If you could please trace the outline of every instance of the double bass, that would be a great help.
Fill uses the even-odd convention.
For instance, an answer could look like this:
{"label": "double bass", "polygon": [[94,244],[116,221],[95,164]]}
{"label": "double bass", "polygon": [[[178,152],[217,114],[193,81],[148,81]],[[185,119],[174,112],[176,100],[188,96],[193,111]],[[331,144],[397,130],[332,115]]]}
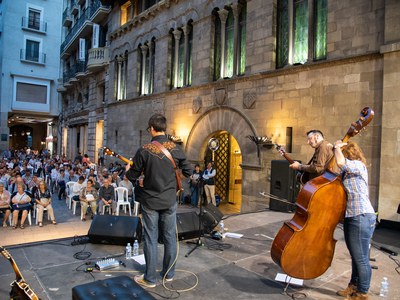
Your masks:
{"label": "double bass", "polygon": [[[327,165],[326,171],[320,176],[309,181],[304,185],[299,194],[296,201],[296,210],[292,219],[285,222],[274,239],[271,250],[271,256],[274,262],[278,264],[286,274],[292,277],[302,279],[312,279],[320,276],[330,267],[334,253],[336,241],[333,236],[336,225],[344,218],[347,197],[339,175],[333,172],[335,165],[335,160],[334,156]],[[341,141],[346,142],[372,121],[374,113],[368,106],[361,111],[360,116],[357,122],[352,123],[345,136]]]}

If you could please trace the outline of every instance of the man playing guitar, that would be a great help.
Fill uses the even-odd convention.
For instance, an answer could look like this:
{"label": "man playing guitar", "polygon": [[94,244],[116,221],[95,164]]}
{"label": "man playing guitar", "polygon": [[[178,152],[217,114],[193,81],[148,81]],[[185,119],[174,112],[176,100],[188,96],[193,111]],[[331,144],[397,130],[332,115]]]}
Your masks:
{"label": "man playing guitar", "polygon": [[314,129],[307,132],[307,142],[311,147],[315,149],[314,154],[308,163],[309,164],[302,164],[295,160],[291,165],[290,163],[290,168],[297,170],[304,173],[302,177],[302,184],[304,184],[308,181],[312,179],[321,175],[325,171],[327,163],[330,161],[333,156],[333,145],[324,139],[323,133],[319,130]]}

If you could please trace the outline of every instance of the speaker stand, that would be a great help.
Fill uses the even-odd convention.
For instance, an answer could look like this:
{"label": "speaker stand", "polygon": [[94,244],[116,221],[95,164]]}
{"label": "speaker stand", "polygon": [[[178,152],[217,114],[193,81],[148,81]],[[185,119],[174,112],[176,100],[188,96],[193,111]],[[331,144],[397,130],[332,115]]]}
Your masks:
{"label": "speaker stand", "polygon": [[188,244],[195,244],[195,245],[186,255],[185,253],[185,257],[189,257],[191,253],[192,253],[199,247],[204,245],[204,243],[202,241],[201,234],[202,236],[201,216],[203,212],[203,200],[204,202],[203,195],[203,189],[204,181],[202,177],[203,176],[201,176],[198,181],[198,185],[199,191],[198,189],[199,195],[200,207],[200,211],[198,215],[199,222],[198,235],[198,239],[194,242],[189,241]]}

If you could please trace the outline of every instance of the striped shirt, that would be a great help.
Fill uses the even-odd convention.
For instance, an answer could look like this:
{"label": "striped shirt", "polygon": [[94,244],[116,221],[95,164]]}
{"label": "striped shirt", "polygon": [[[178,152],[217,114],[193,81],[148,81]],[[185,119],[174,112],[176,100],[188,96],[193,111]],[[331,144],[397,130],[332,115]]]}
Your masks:
{"label": "striped shirt", "polygon": [[370,202],[369,197],[368,174],[366,166],[360,161],[356,160],[350,160],[346,158],[345,163],[341,168],[342,172],[342,181],[347,194],[347,203],[345,217],[352,217],[357,216],[361,214],[370,213],[374,214],[375,212]]}

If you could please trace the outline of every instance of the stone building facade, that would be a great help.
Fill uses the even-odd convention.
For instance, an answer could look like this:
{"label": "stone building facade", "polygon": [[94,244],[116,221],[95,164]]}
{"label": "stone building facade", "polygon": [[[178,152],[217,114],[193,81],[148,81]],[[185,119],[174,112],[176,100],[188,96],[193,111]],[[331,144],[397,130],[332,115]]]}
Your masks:
{"label": "stone building facade", "polygon": [[[400,142],[399,122],[395,116],[399,103],[400,88],[398,84],[400,73],[400,33],[398,19],[400,12],[400,3],[394,0],[378,1],[307,0],[303,1],[279,0],[220,1],[216,0],[182,1],[105,1],[101,4],[112,6],[108,18],[108,34],[110,61],[105,79],[104,130],[103,143],[124,156],[132,157],[138,147],[149,140],[146,130],[148,118],[156,111],[165,114],[169,122],[168,134],[180,139],[190,161],[203,163],[213,157],[216,163],[222,201],[234,204],[243,212],[265,208],[269,201],[259,193],[270,191],[271,161],[281,158],[271,143],[284,144],[291,157],[307,162],[314,150],[307,145],[305,134],[308,130],[317,128],[323,131],[327,140],[331,142],[344,137],[352,123],[358,120],[361,109],[369,105],[376,115],[363,133],[352,138],[361,145],[367,156],[371,202],[381,218],[395,220],[400,190],[394,175],[399,166]],[[217,138],[221,146],[214,153],[209,150],[208,144],[211,138]],[[94,109],[89,114],[97,115]]]}

